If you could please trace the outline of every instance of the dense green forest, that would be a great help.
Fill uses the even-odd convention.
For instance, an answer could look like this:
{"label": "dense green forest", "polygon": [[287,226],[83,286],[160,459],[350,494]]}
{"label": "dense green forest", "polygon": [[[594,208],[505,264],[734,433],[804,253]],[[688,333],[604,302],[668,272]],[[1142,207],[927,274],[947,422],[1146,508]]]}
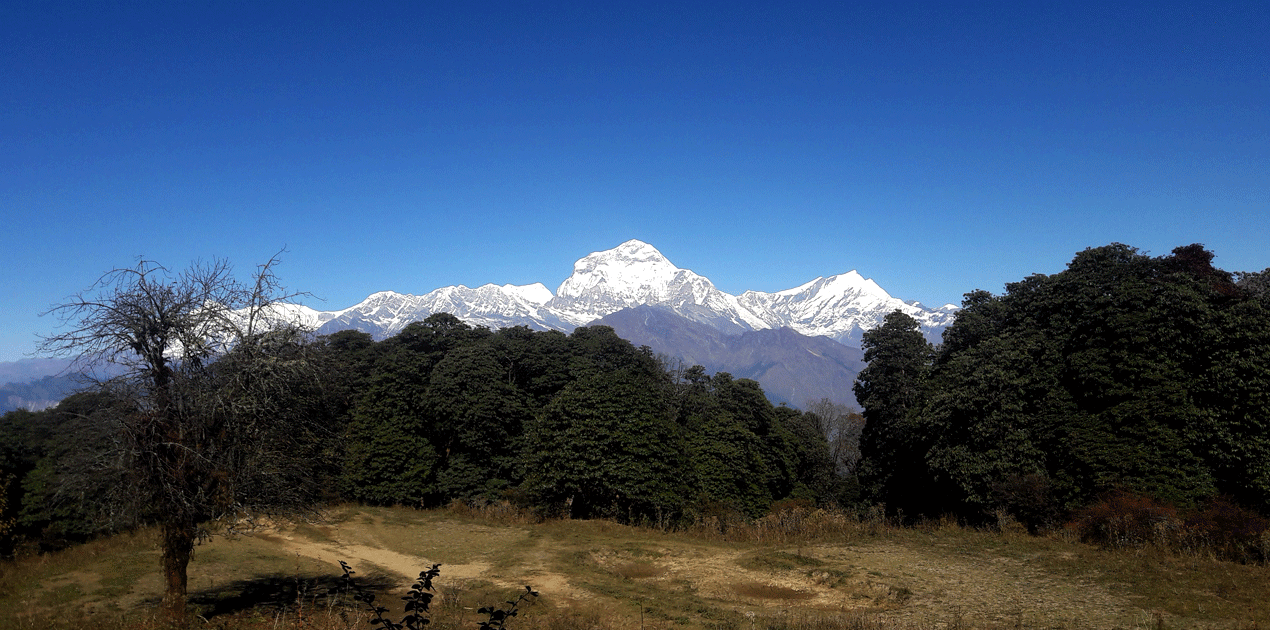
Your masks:
{"label": "dense green forest", "polygon": [[1219,496],[1265,514],[1270,513],[1270,272],[1232,274],[1212,267],[1213,255],[1198,244],[1177,248],[1168,256],[1150,257],[1122,244],[1081,251],[1060,274],[1032,276],[1007,286],[1003,296],[980,291],[967,294],[961,311],[937,348],[925,343],[912,319],[895,312],[864,338],[866,366],[855,388],[866,419],[859,476],[868,499],[913,514],[971,513],[1003,508],[1035,528],[1053,523],[1111,491],[1127,492],[1186,509]]}
{"label": "dense green forest", "polygon": [[[924,341],[914,320],[896,312],[864,337],[867,365],[856,386],[865,424],[856,434],[825,404],[804,411],[771,404],[756,382],[680,365],[621,339],[609,327],[581,327],[570,333],[474,328],[447,314],[434,315],[381,342],[362,332],[344,331],[309,342],[315,382],[287,389],[286,413],[306,427],[300,453],[277,453],[303,461],[304,474],[332,500],[417,506],[507,500],[545,516],[600,517],[666,526],[717,516],[754,519],[782,501],[849,508],[879,505],[908,516],[955,514],[972,521],[1005,511],[1034,529],[1054,525],[1113,490],[1131,492],[1186,508],[1218,497],[1270,515],[1270,273],[1231,274],[1212,267],[1212,254],[1195,244],[1158,258],[1115,244],[1080,252],[1061,274],[1032,276],[1007,286],[1003,295],[972,291],[938,347]],[[105,391],[76,394],[46,412],[13,411],[0,418],[0,529],[8,554],[16,542],[51,547],[136,525],[150,518],[144,509],[122,509],[117,490],[129,481],[110,415],[135,412]]]}
{"label": "dense green forest", "polygon": [[[323,384],[290,401],[291,412],[316,430],[306,466],[330,499],[429,507],[455,501],[511,500],[549,516],[598,517],[669,525],[706,514],[755,518],[780,499],[828,500],[843,489],[817,416],[770,403],[756,382],[679,366],[621,339],[608,327],[582,327],[568,335],[517,327],[495,331],[471,327],[446,313],[409,325],[395,337],[376,343],[368,334],[347,330],[317,340],[310,360],[320,363]],[[108,415],[119,411],[102,393],[83,393],[43,412],[14,411],[0,421],[0,469],[8,483],[4,515],[18,536],[54,546],[145,521],[145,510],[120,510],[117,486],[127,479],[118,465]]]}

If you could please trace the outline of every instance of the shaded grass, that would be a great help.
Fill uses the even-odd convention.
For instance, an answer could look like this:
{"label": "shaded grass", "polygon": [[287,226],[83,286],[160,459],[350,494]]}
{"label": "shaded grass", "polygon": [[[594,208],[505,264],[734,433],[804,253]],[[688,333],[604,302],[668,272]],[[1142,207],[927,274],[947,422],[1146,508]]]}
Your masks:
{"label": "shaded grass", "polygon": [[794,600],[811,599],[815,594],[790,588],[757,582],[739,582],[731,585],[732,591],[744,597],[781,600]]}
{"label": "shaded grass", "polygon": [[807,567],[819,567],[824,566],[824,562],[812,557],[799,554],[793,554],[783,551],[763,551],[747,555],[738,560],[738,565],[747,569],[766,572],[792,570]]}
{"label": "shaded grass", "polygon": [[[318,610],[347,605],[351,596],[343,591],[339,576],[334,573],[297,575],[279,574],[257,576],[233,581],[219,586],[189,593],[189,602],[199,615],[208,620],[223,616],[231,616],[249,611],[264,609],[273,611],[302,610],[306,608]],[[362,587],[377,593],[388,593],[397,588],[401,581],[398,576],[372,570],[369,574],[358,576]]]}

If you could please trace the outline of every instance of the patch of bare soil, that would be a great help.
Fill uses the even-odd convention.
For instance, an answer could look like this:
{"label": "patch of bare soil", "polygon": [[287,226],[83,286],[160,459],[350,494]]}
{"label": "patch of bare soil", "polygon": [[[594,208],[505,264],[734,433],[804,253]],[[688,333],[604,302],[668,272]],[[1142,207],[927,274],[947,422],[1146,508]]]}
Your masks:
{"label": "patch of bare soil", "polygon": [[[573,587],[564,575],[543,570],[547,560],[542,548],[521,549],[522,554],[528,553],[521,563],[521,571],[508,571],[495,565],[494,556],[514,543],[507,538],[525,538],[513,530],[475,526],[454,522],[439,523],[417,533],[418,541],[404,541],[412,553],[404,553],[387,547],[404,543],[400,536],[392,535],[390,544],[384,544],[383,523],[378,520],[356,522],[345,522],[336,527],[322,529],[327,540],[315,540],[296,528],[285,528],[274,534],[281,546],[289,552],[306,556],[336,566],[341,560],[363,573],[371,567],[401,575],[404,582],[411,581],[434,563],[442,563],[441,584],[462,583],[469,580],[480,580],[507,587],[520,587],[528,580],[536,590],[549,593],[556,597],[577,599],[589,597],[589,593]],[[466,550],[477,546],[485,551],[477,553]],[[469,557],[466,561],[451,561],[455,558]]]}

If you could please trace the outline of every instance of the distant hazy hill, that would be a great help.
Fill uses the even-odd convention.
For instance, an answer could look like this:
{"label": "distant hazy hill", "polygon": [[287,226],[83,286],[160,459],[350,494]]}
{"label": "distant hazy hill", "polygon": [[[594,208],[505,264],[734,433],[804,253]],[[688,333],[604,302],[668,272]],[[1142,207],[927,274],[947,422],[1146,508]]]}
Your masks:
{"label": "distant hazy hill", "polygon": [[17,383],[28,383],[42,378],[46,376],[55,376],[61,374],[70,366],[71,362],[67,359],[47,358],[33,358],[9,362],[0,362],[0,384]]}
{"label": "distant hazy hill", "polygon": [[23,383],[10,383],[0,386],[0,414],[17,409],[24,409],[38,411],[55,405],[68,395],[81,387],[82,383],[73,375],[62,375],[58,376],[47,376],[34,381]]}
{"label": "distant hazy hill", "polygon": [[809,337],[788,328],[766,329],[730,335],[704,324],[692,321],[664,308],[641,306],[622,310],[599,319],[594,324],[610,326],[622,337],[637,345],[646,345],[656,352],[681,358],[687,366],[700,364],[710,372],[728,372],[738,378],[758,380],[771,400],[802,408],[809,402],[827,397],[837,403],[855,405],[852,387],[856,376],[863,367],[862,352],[824,337]]}

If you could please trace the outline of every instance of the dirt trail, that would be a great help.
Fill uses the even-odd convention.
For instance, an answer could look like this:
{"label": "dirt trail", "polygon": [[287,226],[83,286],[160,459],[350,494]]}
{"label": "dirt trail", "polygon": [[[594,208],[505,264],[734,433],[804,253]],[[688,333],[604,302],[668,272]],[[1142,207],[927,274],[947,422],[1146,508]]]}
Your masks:
{"label": "dirt trail", "polygon": [[[403,576],[403,582],[412,580],[434,563],[442,563],[443,584],[470,580],[480,580],[506,587],[520,587],[524,581],[531,581],[534,589],[567,599],[588,599],[592,594],[572,586],[564,575],[540,569],[547,563],[546,551],[540,547],[529,550],[534,560],[520,572],[498,571],[491,562],[481,559],[464,563],[444,562],[438,558],[402,553],[381,547],[351,541],[375,538],[365,528],[343,523],[339,528],[335,528],[332,541],[317,541],[303,535],[293,528],[280,532],[278,538],[287,551],[335,565],[341,560],[364,573],[371,566]],[[507,579],[503,573],[517,573],[518,580]]]}
{"label": "dirt trail", "polygon": [[[366,545],[350,543],[322,543],[285,534],[282,538],[284,548],[291,552],[334,564],[342,560],[354,567],[371,565],[412,579],[434,563],[429,559]],[[447,577],[466,579],[481,578],[489,568],[489,563],[479,562],[466,564],[445,564],[445,573]]]}

